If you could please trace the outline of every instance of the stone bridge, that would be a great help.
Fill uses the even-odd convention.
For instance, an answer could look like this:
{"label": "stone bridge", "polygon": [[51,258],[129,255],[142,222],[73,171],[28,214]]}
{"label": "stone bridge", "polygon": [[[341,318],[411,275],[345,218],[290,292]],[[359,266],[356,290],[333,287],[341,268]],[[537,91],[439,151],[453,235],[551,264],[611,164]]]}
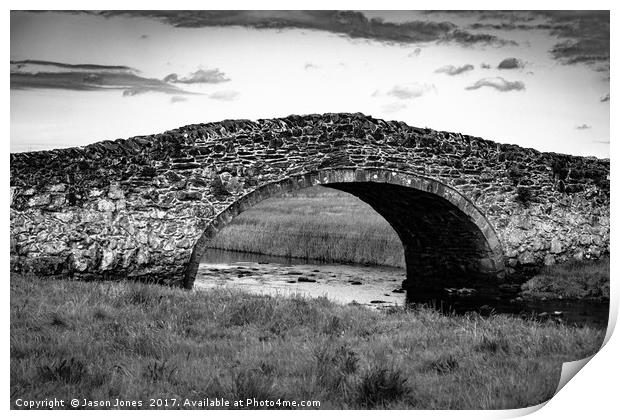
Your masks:
{"label": "stone bridge", "polygon": [[11,270],[42,275],[62,274],[82,278],[121,278],[147,280],[192,287],[202,253],[210,238],[241,212],[260,201],[284,192],[319,184],[351,193],[369,204],[389,222],[402,240],[407,268],[407,290],[425,292],[447,287],[495,288],[501,282],[521,280],[541,267],[574,259],[596,259],[609,253],[609,160],[545,153],[460,134],[411,127],[401,122],[379,120],[360,114],[323,114],[251,121],[237,120],[191,125],[156,135],[96,143],[89,146],[11,155]]}

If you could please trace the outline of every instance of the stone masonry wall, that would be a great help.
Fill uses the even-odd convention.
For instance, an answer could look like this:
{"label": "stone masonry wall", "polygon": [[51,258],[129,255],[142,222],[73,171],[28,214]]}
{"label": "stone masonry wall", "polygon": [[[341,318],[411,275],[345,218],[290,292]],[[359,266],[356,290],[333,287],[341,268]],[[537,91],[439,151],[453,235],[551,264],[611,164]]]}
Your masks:
{"label": "stone masonry wall", "polygon": [[359,114],[323,114],[253,121],[237,120],[191,125],[156,135],[96,143],[89,146],[11,155],[11,270],[45,275],[67,274],[82,278],[146,278],[169,284],[181,284],[196,243],[219,213],[248,193],[265,184],[325,168],[379,168],[418,175],[438,181],[466,197],[485,216],[500,240],[508,275],[518,275],[546,265],[577,259],[596,259],[609,254],[609,160],[546,153],[459,134],[411,127],[401,122],[380,120]]}

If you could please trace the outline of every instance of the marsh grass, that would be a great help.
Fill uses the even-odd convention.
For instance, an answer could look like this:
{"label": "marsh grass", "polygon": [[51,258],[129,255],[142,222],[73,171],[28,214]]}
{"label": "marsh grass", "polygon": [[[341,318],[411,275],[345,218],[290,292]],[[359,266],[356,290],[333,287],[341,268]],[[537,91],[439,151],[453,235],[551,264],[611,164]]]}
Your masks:
{"label": "marsh grass", "polygon": [[554,298],[561,296],[568,299],[601,298],[609,299],[610,275],[610,266],[609,257],[594,261],[575,261],[564,264],[545,267],[540,273],[529,280],[522,287],[524,296],[539,298]]}
{"label": "marsh grass", "polygon": [[375,366],[369,370],[361,377],[357,392],[357,403],[364,408],[383,408],[393,402],[401,402],[408,403],[412,393],[411,389],[407,383],[408,379],[404,376],[402,372],[395,369]]}
{"label": "marsh grass", "polygon": [[557,385],[562,363],[593,355],[601,345],[605,331],[586,327],[578,328],[495,315],[446,316],[422,306],[381,312],[358,305],[338,305],[324,298],[280,297],[253,295],[228,289],[193,291],[124,282],[83,282],[41,279],[11,275],[10,362],[11,399],[73,398],[143,400],[159,397],[184,399],[223,398],[231,401],[239,398],[319,400],[322,408],[380,408],[481,409],[516,408],[537,404],[551,398]]}
{"label": "marsh grass", "polygon": [[396,233],[385,219],[364,202],[349,194],[328,188],[318,186],[297,191],[286,195],[265,200],[242,213],[214,237],[209,247],[221,249],[318,260],[329,262],[341,262],[404,267],[404,255],[401,243]]}

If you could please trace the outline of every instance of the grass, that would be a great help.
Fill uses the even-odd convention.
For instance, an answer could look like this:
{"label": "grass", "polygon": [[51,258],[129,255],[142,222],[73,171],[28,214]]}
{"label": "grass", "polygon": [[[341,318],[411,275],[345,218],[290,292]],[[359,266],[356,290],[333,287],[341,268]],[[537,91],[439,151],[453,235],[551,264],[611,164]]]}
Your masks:
{"label": "grass", "polygon": [[404,267],[404,255],[402,245],[396,233],[385,219],[364,202],[349,194],[340,191],[318,186],[297,191],[282,197],[267,199],[240,214],[213,239],[209,246],[220,249],[258,253],[280,256],[306,258],[331,262],[341,262]]}
{"label": "grass", "polygon": [[560,296],[567,299],[582,299],[586,298],[609,299],[610,275],[610,262],[608,257],[597,261],[585,262],[575,262],[559,265],[549,266],[542,269],[540,273],[532,278],[522,285],[522,294],[527,297],[540,298],[555,298]]}
{"label": "grass", "polygon": [[498,315],[483,318],[479,315],[447,316],[423,307],[411,309],[398,308],[381,312],[357,305],[339,305],[322,298],[257,296],[229,289],[193,291],[126,282],[81,282],[59,279],[41,279],[13,274],[11,278],[10,331],[10,383],[12,407],[17,399],[40,400],[47,398],[106,400],[142,400],[146,409],[150,398],[201,400],[205,398],[320,401],[322,409],[343,408],[496,409],[526,407],[551,398],[559,380],[561,363],[590,356],[600,348],[606,331],[586,327],[577,328]]}

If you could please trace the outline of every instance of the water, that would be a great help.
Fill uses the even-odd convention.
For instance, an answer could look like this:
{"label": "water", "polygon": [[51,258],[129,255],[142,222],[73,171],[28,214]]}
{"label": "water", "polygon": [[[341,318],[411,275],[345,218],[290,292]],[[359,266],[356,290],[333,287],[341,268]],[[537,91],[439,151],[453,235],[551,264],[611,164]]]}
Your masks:
{"label": "water", "polygon": [[556,322],[579,326],[586,326],[605,329],[607,325],[609,312],[609,303],[591,300],[581,301],[558,299],[551,299],[543,301],[537,300],[520,300],[513,297],[475,296],[467,296],[459,297],[443,296],[430,303],[446,313],[464,314],[468,312],[477,312],[482,314],[499,313],[516,315],[526,318],[532,318],[542,320],[552,320]]}
{"label": "water", "polygon": [[404,269],[389,267],[335,264],[297,258],[276,257],[257,254],[208,249],[205,253],[196,278],[195,287],[199,288],[222,287],[240,288],[251,292],[286,296],[297,294],[309,297],[325,296],[331,300],[345,304],[353,301],[365,305],[380,306],[405,304],[405,291],[399,289],[406,276]]}
{"label": "water", "polygon": [[[405,270],[401,268],[327,263],[315,260],[211,249],[207,249],[201,262],[195,284],[196,289],[207,289],[216,287],[237,288],[253,293],[286,296],[298,294],[308,297],[326,297],[334,301],[345,304],[353,302],[377,308],[412,303],[413,297],[408,299],[401,285],[406,276]],[[488,296],[472,295],[464,296],[446,294],[421,303],[430,304],[447,313],[462,314],[473,311],[483,314],[502,313],[552,320],[573,325],[586,325],[598,328],[606,328],[609,309],[609,302],[587,301],[553,300],[540,301],[518,300],[516,295]]]}

